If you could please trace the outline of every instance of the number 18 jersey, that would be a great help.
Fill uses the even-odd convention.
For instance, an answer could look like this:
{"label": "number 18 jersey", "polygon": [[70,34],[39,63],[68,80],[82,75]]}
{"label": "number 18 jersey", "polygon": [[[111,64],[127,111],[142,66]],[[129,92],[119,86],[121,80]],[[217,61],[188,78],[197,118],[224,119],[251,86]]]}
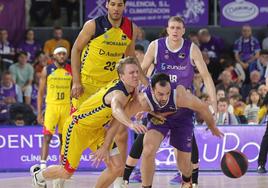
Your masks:
{"label": "number 18 jersey", "polygon": [[102,16],[95,19],[96,28],[95,33],[93,37],[86,46],[85,46],[81,55],[81,73],[88,76],[97,81],[104,82],[108,82],[118,77],[116,70],[116,65],[123,56],[127,48],[131,44],[133,31],[132,26],[132,22],[127,18],[123,16],[121,24],[118,28],[113,27],[109,21],[107,16]]}

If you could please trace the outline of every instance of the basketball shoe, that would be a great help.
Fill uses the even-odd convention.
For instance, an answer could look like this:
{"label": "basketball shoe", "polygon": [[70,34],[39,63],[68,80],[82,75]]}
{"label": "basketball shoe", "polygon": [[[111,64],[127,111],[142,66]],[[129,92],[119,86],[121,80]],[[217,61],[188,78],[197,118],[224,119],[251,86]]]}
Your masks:
{"label": "basketball shoe", "polygon": [[125,179],[124,183],[119,187],[122,188],[128,188],[128,183]]}
{"label": "basketball shoe", "polygon": [[129,180],[130,183],[141,183],[142,182],[141,178],[141,174],[140,170],[138,170],[134,172],[134,174]]}
{"label": "basketball shoe", "polygon": [[36,176],[37,174],[41,172],[40,165],[36,164],[37,165],[33,165],[30,169],[30,171],[32,178],[32,186],[35,188],[46,188],[46,182],[44,181],[39,181]]}
{"label": "basketball shoe", "polygon": [[177,185],[181,183],[182,183],[182,178],[180,172],[176,172],[178,173],[174,176],[175,177],[168,182],[172,185]]}
{"label": "basketball shoe", "polygon": [[266,173],[267,172],[264,166],[263,165],[259,165],[257,169],[257,172],[261,174],[264,173]]}

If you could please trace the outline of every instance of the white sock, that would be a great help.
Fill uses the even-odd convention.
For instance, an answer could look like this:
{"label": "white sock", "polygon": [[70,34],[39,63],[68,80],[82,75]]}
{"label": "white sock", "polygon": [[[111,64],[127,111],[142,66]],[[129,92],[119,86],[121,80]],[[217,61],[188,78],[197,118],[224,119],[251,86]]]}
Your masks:
{"label": "white sock", "polygon": [[36,177],[39,182],[41,182],[45,181],[45,179],[43,175],[43,170],[42,170],[36,174]]}
{"label": "white sock", "polygon": [[123,177],[117,177],[114,182],[113,185],[114,185],[113,188],[120,188],[121,186],[124,182]]}
{"label": "white sock", "polygon": [[46,160],[41,160],[40,163],[40,169],[45,169],[47,167],[46,162]]}

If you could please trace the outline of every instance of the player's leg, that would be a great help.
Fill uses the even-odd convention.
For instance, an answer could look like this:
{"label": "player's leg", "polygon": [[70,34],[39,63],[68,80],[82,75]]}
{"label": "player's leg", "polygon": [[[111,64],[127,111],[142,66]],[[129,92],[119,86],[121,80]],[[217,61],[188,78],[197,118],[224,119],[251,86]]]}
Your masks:
{"label": "player's leg", "polygon": [[[121,173],[123,169],[123,162],[117,146],[110,151],[110,157],[111,155],[109,162],[105,162],[106,164],[106,168],[101,174],[96,183],[95,188],[108,188],[115,180]],[[120,186],[121,188],[121,185]]]}
{"label": "player's leg", "polygon": [[191,160],[193,169],[192,174],[192,180],[193,188],[197,188],[198,187],[198,183],[199,167],[199,154],[198,147],[196,141],[195,135],[193,135],[192,144],[192,149]]}
{"label": "player's leg", "polygon": [[[171,185],[176,185],[181,183],[182,181],[182,179],[180,171],[178,170],[176,174],[175,175],[169,182]],[[177,150],[174,149],[174,153],[176,159],[177,157]],[[176,162],[177,168],[178,169],[180,168],[178,166]]]}
{"label": "player's leg", "polygon": [[[126,126],[122,125],[121,125],[118,131],[116,136],[115,141],[119,149],[123,161],[125,164],[127,157],[127,152],[128,144],[127,146],[128,140],[128,130]],[[129,103],[125,109],[126,114],[130,117],[134,116],[137,112],[141,111],[141,106],[137,99],[138,98],[133,98],[133,100],[129,102]],[[119,186],[123,183],[124,183],[123,179],[123,175],[124,171],[122,171],[120,177],[117,178],[114,184],[114,188],[120,187]],[[118,120],[117,123],[119,123]]]}
{"label": "player's leg", "polygon": [[155,129],[151,129],[145,134],[143,143],[142,160],[141,166],[142,180],[142,186],[144,187],[148,187],[148,188],[152,186],[153,179],[155,168],[155,158],[157,150],[158,150],[163,139],[166,134],[167,131],[163,134],[159,131]]}
{"label": "player's leg", "polygon": [[[61,152],[62,156],[62,165],[56,165],[50,166],[44,169],[42,169],[38,168],[38,165],[34,165],[31,169],[31,173],[33,177],[33,185],[36,187],[41,184],[45,184],[46,179],[47,180],[60,179],[66,179],[70,178],[78,166],[79,164],[82,153],[87,147],[88,134],[84,134],[85,130],[80,130],[77,125],[76,127],[75,125],[75,121],[72,120],[72,118],[69,118],[64,126],[63,131],[63,143]],[[83,134],[80,133],[83,132]]]}
{"label": "player's leg", "polygon": [[[177,153],[176,159],[177,165],[179,169],[182,174],[182,180],[183,180],[181,188],[186,188],[191,187],[191,183],[192,167],[191,159],[192,143],[193,127],[191,124],[183,123],[182,121],[182,126],[172,128],[170,134],[170,144],[173,146]],[[180,135],[179,137],[177,136]]]}
{"label": "player's leg", "polygon": [[[65,122],[70,116],[70,110],[71,106],[68,104],[66,105],[61,105],[60,108],[60,114],[58,126],[58,134],[60,142],[60,152],[61,154],[62,142],[62,135],[63,129]],[[63,179],[54,179],[52,183],[53,184],[53,188],[64,188],[64,186],[65,180]]]}
{"label": "player's leg", "polygon": [[[129,178],[132,172],[137,164],[139,159],[140,159],[142,152],[143,148],[143,144],[144,134],[139,134],[135,140],[132,146],[128,157],[127,158],[124,172],[123,179],[127,184],[129,182]],[[135,178],[135,179],[137,182],[141,182],[141,179],[140,175]]]}
{"label": "player's leg", "polygon": [[260,173],[265,173],[268,171],[265,168],[266,162],[267,162],[268,146],[268,124],[267,122],[266,129],[266,130],[262,139],[261,144],[258,160],[258,165],[257,172]]}
{"label": "player's leg", "polygon": [[127,156],[127,148],[128,144],[127,146],[128,138],[128,128],[124,125],[122,124],[117,121],[118,124],[121,124],[119,127],[118,131],[115,138],[116,145],[118,146],[121,156],[122,159],[125,163]]}
{"label": "player's leg", "polygon": [[45,113],[44,118],[44,124],[43,135],[44,135],[42,144],[41,153],[41,162],[40,160],[41,166],[40,164],[41,169],[46,168],[46,162],[49,152],[49,145],[54,133],[55,133],[56,127],[57,123],[58,125],[59,118],[59,114],[58,107],[54,105],[47,104]]}

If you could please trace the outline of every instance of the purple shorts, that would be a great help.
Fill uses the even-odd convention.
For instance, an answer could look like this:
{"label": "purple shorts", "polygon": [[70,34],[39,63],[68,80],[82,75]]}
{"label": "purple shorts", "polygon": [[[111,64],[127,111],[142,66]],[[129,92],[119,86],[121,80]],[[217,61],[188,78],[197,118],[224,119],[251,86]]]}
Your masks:
{"label": "purple shorts", "polygon": [[[170,145],[171,145],[177,149],[184,152],[191,152],[192,150],[192,145],[193,129],[194,127],[192,114],[191,116],[192,111],[188,113],[183,113],[183,115],[175,116],[171,118],[167,118],[166,122],[162,124],[154,119],[149,120],[148,125],[149,130],[153,129],[159,132],[165,137],[170,130]],[[188,117],[185,115],[190,115],[188,116]]]}

